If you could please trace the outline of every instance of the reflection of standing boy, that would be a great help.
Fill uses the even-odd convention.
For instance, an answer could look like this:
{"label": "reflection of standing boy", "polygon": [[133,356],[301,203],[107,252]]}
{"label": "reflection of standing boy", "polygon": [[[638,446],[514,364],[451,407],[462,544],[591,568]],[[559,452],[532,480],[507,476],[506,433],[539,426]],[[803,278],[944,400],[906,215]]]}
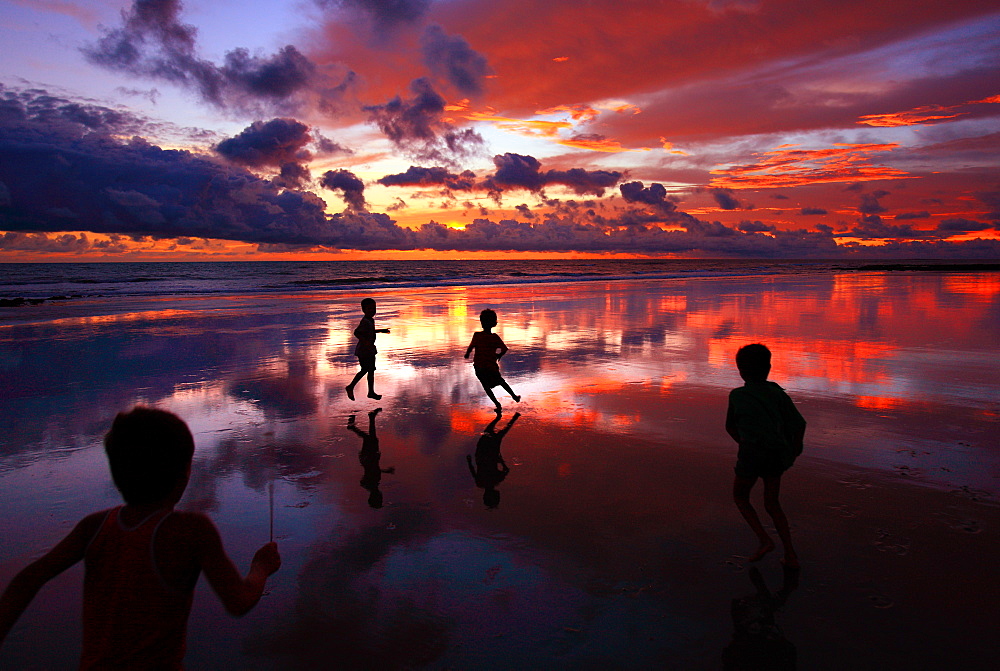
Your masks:
{"label": "reflection of standing boy", "polygon": [[733,491],[734,500],[742,515],[759,539],[760,546],[748,559],[755,562],[776,547],[764,529],[757,513],[750,501],[750,493],[758,478],[764,480],[764,505],[784,546],[784,566],[798,569],[799,563],[791,541],[788,522],[779,501],[781,477],[802,451],[806,423],[789,397],[780,386],[767,380],[771,367],[771,351],[761,343],[741,347],[736,356],[737,368],[746,384],[731,391],[725,429],[739,444]]}
{"label": "reflection of standing boy", "polygon": [[374,316],[376,312],[376,302],[371,298],[366,298],[361,301],[362,310],[364,315],[353,334],[359,339],[354,352],[358,359],[360,369],[346,389],[347,394],[350,400],[354,400],[354,388],[361,378],[367,376],[368,397],[377,400],[383,398],[374,391],[375,358],[377,351],[375,344],[376,334],[381,333],[390,333],[390,329],[375,329]]}
{"label": "reflection of standing boy", "polygon": [[464,357],[468,358],[474,350],[473,364],[476,376],[480,381],[486,393],[499,411],[502,407],[492,391],[493,387],[500,386],[504,388],[517,403],[522,398],[515,394],[500,373],[498,361],[509,349],[497,334],[491,332],[498,322],[496,313],[491,308],[481,311],[480,320],[483,330],[479,332],[475,332]]}
{"label": "reflection of standing boy", "polygon": [[382,474],[391,474],[395,472],[394,467],[386,468],[381,468],[380,463],[381,453],[379,449],[379,440],[377,435],[375,419],[382,408],[378,408],[368,413],[369,420],[368,431],[366,432],[358,428],[353,414],[348,419],[348,428],[362,438],[362,448],[359,452],[359,461],[364,469],[362,478],[360,482],[361,486],[369,492],[368,504],[373,508],[381,508],[383,504],[383,495],[379,488]]}
{"label": "reflection of standing boy", "polygon": [[483,502],[489,508],[496,508],[500,501],[500,493],[496,488],[506,477],[510,471],[501,454],[501,442],[516,421],[520,417],[520,413],[515,413],[504,428],[498,431],[496,427],[502,415],[498,412],[495,418],[488,424],[478,442],[475,454],[475,467],[471,455],[467,455],[468,466],[477,486],[484,489]]}

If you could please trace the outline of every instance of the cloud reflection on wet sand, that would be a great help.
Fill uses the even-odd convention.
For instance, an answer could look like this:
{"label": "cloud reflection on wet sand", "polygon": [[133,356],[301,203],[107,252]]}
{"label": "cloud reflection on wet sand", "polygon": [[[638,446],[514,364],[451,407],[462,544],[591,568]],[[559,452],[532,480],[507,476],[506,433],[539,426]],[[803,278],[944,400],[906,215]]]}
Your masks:
{"label": "cloud reflection on wet sand", "polygon": [[[436,289],[376,295],[380,329],[377,386],[384,400],[349,402],[342,388],[356,371],[350,336],[360,314],[354,296],[246,297],[199,306],[176,300],[152,318],[133,312],[1,328],[4,445],[0,471],[4,515],[21,544],[4,544],[0,564],[3,580],[88,511],[115,503],[98,444],[114,412],[140,401],[174,410],[190,422],[198,441],[195,472],[182,505],[211,512],[239,564],[267,534],[266,483],[276,481],[276,531],[286,561],[264,603],[244,620],[229,622],[201,587],[191,625],[191,666],[290,668],[313,666],[526,666],[544,659],[555,668],[587,666],[715,668],[732,633],[728,602],[749,590],[741,557],[752,543],[728,497],[735,449],[722,427],[728,389],[739,383],[731,356],[744,342],[765,341],[775,353],[773,378],[787,388],[810,423],[806,451],[789,476],[783,495],[806,566],[801,586],[786,606],[785,631],[805,669],[841,654],[866,664],[987,659],[973,637],[992,628],[989,557],[996,556],[1000,459],[994,443],[1000,403],[995,389],[999,283],[992,275],[868,274]],[[496,509],[486,507],[465,463],[494,414],[463,353],[483,307],[496,308],[510,353],[502,362],[504,374],[525,400],[501,451],[509,468]],[[39,610],[4,647],[7,659],[66,659],[75,643],[72,624],[61,634],[67,646],[45,650],[47,610]],[[351,413],[362,428],[376,405],[381,465],[396,468],[379,483],[385,506],[371,508],[358,436],[347,429]],[[962,575],[931,579],[943,564],[963,566]],[[935,651],[896,641],[903,630]],[[776,562],[764,562],[765,577],[776,583]],[[505,422],[516,407],[505,396]],[[57,598],[73,598],[69,583]]]}

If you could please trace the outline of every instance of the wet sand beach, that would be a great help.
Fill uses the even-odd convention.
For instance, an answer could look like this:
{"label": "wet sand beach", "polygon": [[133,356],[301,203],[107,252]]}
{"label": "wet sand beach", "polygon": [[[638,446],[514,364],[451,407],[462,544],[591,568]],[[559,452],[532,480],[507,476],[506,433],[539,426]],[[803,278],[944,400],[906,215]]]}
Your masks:
{"label": "wet sand beach", "polygon": [[[189,627],[188,668],[735,669],[764,657],[774,669],[988,668],[995,665],[1000,544],[1000,278],[994,274],[914,271],[432,288],[388,292],[96,299],[6,308],[0,314],[2,582],[61,538],[86,513],[117,504],[100,443],[115,413],[140,402],[175,411],[190,424],[198,445],[191,482],[180,507],[207,512],[215,520],[232,557],[243,570],[269,532],[268,488],[274,483],[274,530],[284,562],[258,607],[240,621],[227,617],[202,580]],[[746,562],[755,540],[730,499],[736,447],[723,429],[728,391],[741,383],[733,362],[734,351],[748,342],[765,342],[774,353],[773,374],[809,422],[804,453],[782,481],[782,498],[803,565],[798,577],[783,574],[777,550],[752,566]],[[3,668],[74,668],[79,650],[80,567],[45,587],[0,651]],[[500,503],[489,506],[469,467],[495,414],[463,354],[486,306],[499,313],[498,332],[510,348],[500,367],[522,403],[497,392],[504,407],[500,451],[510,471],[495,484]],[[348,399],[343,389],[357,370],[352,337],[363,294],[378,300],[378,341],[376,387],[383,400]],[[359,435],[377,407],[377,457]]]}

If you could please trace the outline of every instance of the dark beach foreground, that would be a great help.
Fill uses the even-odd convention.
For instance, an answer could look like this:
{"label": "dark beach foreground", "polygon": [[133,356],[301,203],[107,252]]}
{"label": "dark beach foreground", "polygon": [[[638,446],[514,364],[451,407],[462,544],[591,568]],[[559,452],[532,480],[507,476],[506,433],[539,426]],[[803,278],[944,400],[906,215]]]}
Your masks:
{"label": "dark beach foreground", "polygon": [[[199,586],[189,632],[188,668],[679,668],[799,668],[803,669],[990,668],[996,662],[1000,497],[999,282],[993,273],[876,272],[436,288],[366,293],[379,301],[377,324],[393,332],[380,338],[376,384],[384,399],[350,402],[343,389],[357,368],[349,352],[361,295],[311,293],[168,298],[88,299],[32,306],[0,327],[1,430],[0,581],[51,546],[86,512],[117,504],[99,442],[115,413],[139,402],[170,409],[188,420],[199,444],[192,480],[181,506],[211,514],[236,562],[243,567],[269,533],[268,489],[273,482],[275,534],[285,562],[260,605],[242,620],[228,619],[204,583]],[[776,552],[750,567],[754,539],[730,500],[735,446],[723,430],[727,392],[740,382],[731,358],[740,345],[760,340],[775,352],[773,379],[785,387],[809,422],[805,452],[783,481],[783,499],[804,566],[798,575],[784,574]],[[45,588],[0,651],[3,668],[73,668],[79,648],[80,570],[73,570]],[[470,470],[482,435],[495,417],[463,354],[485,306],[499,312],[499,332],[511,349],[501,366],[522,403],[504,397],[502,454],[510,470],[487,499]],[[375,478],[359,454],[371,411],[384,472]]]}

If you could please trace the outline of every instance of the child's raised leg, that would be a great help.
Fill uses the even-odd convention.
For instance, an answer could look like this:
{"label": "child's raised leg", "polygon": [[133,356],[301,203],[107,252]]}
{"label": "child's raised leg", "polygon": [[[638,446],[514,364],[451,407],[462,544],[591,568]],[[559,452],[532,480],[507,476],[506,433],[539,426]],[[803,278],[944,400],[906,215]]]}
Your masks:
{"label": "child's raised leg", "polygon": [[748,561],[753,562],[760,560],[765,555],[775,549],[775,545],[765,530],[756,511],[750,501],[750,493],[757,480],[756,476],[752,479],[744,478],[737,475],[734,480],[733,491],[733,498],[740,512],[759,540],[759,548],[749,557]]}
{"label": "child's raised leg", "polygon": [[509,385],[506,381],[502,381],[501,386],[508,392],[515,402],[519,402],[521,399],[521,397],[515,394]]}
{"label": "child's raised leg", "polygon": [[783,565],[790,569],[796,569],[800,567],[798,558],[792,544],[789,525],[779,501],[781,475],[764,478],[764,501],[765,509],[772,519],[777,533],[783,544],[784,552]]}

